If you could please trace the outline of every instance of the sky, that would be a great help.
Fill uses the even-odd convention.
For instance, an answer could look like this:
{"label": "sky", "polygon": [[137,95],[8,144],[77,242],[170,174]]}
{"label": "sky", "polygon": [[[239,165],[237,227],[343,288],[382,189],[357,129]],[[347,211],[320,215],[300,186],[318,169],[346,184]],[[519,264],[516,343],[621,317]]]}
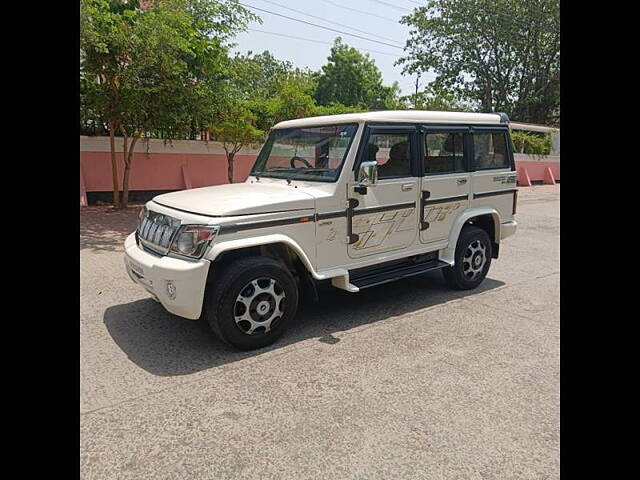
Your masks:
{"label": "sky", "polygon": [[[233,41],[236,45],[233,51],[245,54],[249,51],[260,53],[267,49],[278,59],[291,61],[294,66],[318,70],[326,62],[334,39],[340,35],[345,43],[369,54],[381,71],[384,85],[397,81],[404,96],[415,91],[415,75],[401,75],[402,66],[394,66],[394,62],[402,55],[404,46],[409,34],[409,27],[398,22],[401,17],[409,13],[422,2],[415,0],[239,0],[242,5],[263,10],[249,9],[261,17],[263,23],[252,22],[249,26],[249,31],[237,35]],[[268,13],[264,10],[349,33],[373,39],[383,43],[376,43],[352,36],[327,30]],[[420,80],[421,87],[432,79],[434,75],[423,75]],[[300,38],[315,40],[308,41]]]}

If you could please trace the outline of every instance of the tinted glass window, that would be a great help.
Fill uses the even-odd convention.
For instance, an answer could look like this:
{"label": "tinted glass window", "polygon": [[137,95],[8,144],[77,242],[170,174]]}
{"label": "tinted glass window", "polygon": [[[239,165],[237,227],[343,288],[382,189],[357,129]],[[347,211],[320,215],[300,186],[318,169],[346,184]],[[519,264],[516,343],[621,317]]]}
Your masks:
{"label": "tinted glass window", "polygon": [[480,170],[482,169],[505,168],[510,166],[506,143],[506,133],[476,133],[472,136],[474,140],[475,160],[476,169]]}
{"label": "tinted glass window", "polygon": [[367,160],[370,161],[376,160],[378,164],[378,177],[382,179],[384,178],[405,177],[411,175],[410,162],[410,134],[372,134],[369,138],[369,142],[367,146]]}
{"label": "tinted glass window", "polygon": [[424,173],[428,175],[432,174],[453,173],[466,172],[466,167],[464,157],[464,135],[460,132],[439,132],[425,134],[425,146]]}

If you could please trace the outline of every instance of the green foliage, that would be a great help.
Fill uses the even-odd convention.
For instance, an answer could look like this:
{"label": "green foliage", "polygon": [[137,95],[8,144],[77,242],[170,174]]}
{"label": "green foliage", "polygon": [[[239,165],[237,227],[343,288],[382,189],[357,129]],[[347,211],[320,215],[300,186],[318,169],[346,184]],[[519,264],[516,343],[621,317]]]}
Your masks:
{"label": "green foliage", "polygon": [[212,134],[213,140],[222,142],[227,153],[237,153],[242,146],[252,143],[260,142],[263,138],[265,132],[255,127],[256,117],[252,112],[240,104],[233,105],[229,104],[225,108],[221,109],[220,112],[213,117],[212,122],[208,127]]}
{"label": "green foliage", "polygon": [[339,103],[333,103],[329,105],[315,105],[311,111],[311,115],[313,116],[334,115],[348,113],[357,113],[362,111],[362,109],[358,107],[352,107],[343,105]]}
{"label": "green foliage", "polygon": [[[137,0],[80,0],[81,115],[91,121],[98,121],[107,126],[112,138],[118,132],[123,135],[125,152],[128,146],[128,138],[132,139],[129,151],[133,151],[137,139],[150,129],[171,127],[168,131],[179,138],[196,123],[201,123],[216,109],[229,63],[226,42],[236,31],[244,29],[248,21],[257,18],[235,0],[154,0],[142,8]],[[115,158],[115,145],[112,140],[111,150],[114,184],[114,204],[118,204],[117,166]],[[128,190],[128,177],[132,155],[124,155],[125,171],[123,185],[125,206]]]}
{"label": "green foliage", "polygon": [[538,135],[534,134],[528,134],[522,131],[515,130],[511,130],[511,137],[514,147],[515,153],[520,153],[540,155],[550,155],[552,148],[552,139],[550,134],[548,133]]}
{"label": "green foliage", "polygon": [[83,88],[82,106],[104,122],[123,128],[135,130],[170,125],[177,136],[210,110],[220,90],[220,81],[228,68],[227,48],[224,43],[236,31],[245,27],[247,22],[254,17],[233,0],[221,1],[187,0],[157,0],[145,9],[140,9],[138,1],[114,0],[81,0],[81,48]]}
{"label": "green foliage", "polygon": [[234,156],[244,145],[261,142],[264,137],[264,132],[255,127],[256,117],[238,98],[227,97],[226,104],[215,115],[212,122],[208,127],[212,134],[212,139],[222,142],[227,157],[228,167],[228,179],[229,183],[233,183],[234,179]]}
{"label": "green foliage", "polygon": [[433,86],[442,91],[451,92],[464,101],[469,101],[483,112],[504,111],[517,121],[558,125],[559,119],[560,52],[559,0],[541,0],[533,2],[524,2],[520,0],[426,0],[426,5],[418,8],[400,20],[412,29],[406,48],[407,54],[397,62],[403,64],[405,73],[435,72],[436,76]]}
{"label": "green foliage", "polygon": [[231,95],[245,103],[246,107],[255,114],[257,127],[266,131],[277,122],[288,119],[309,116],[314,104],[312,94],[315,88],[315,79],[310,71],[292,67],[292,63],[275,59],[269,52],[265,51],[261,54],[237,55],[233,60],[233,78]]}
{"label": "green foliage", "polygon": [[472,110],[472,107],[462,102],[458,101],[453,93],[444,91],[439,91],[433,87],[429,87],[423,91],[406,96],[401,97],[401,101],[407,106],[413,109],[421,110],[444,111],[467,111]]}
{"label": "green foliage", "polygon": [[357,107],[362,110],[379,110],[393,108],[397,105],[399,88],[397,83],[387,86],[382,85],[382,76],[374,61],[370,59],[368,54],[364,55],[356,49],[343,43],[339,36],[334,43],[327,63],[322,68],[318,76],[318,82],[314,97],[319,105],[326,106],[333,104],[340,104],[350,107]]}

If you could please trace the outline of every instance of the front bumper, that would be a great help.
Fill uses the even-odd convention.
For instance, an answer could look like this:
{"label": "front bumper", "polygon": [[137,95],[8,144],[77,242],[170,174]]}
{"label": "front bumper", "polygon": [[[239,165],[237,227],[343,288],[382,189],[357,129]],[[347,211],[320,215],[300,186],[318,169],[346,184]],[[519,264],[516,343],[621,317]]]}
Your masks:
{"label": "front bumper", "polygon": [[[205,259],[190,261],[167,257],[159,257],[146,252],[137,246],[134,232],[125,239],[125,256],[124,261],[127,272],[133,281],[144,288],[170,312],[176,315],[190,319],[198,319],[201,313],[210,261]],[[169,294],[167,288],[169,282],[175,286],[175,295],[173,299]]]}
{"label": "front bumper", "polygon": [[502,240],[512,235],[516,232],[518,223],[514,220],[512,220],[507,222],[501,223],[500,234],[500,239]]}

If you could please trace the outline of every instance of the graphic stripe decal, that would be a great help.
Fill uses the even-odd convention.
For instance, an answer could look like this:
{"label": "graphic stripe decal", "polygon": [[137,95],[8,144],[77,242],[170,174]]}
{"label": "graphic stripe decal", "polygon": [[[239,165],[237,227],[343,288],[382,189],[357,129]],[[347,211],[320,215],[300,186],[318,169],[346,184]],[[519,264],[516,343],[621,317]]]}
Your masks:
{"label": "graphic stripe decal", "polygon": [[354,210],[353,215],[360,215],[374,213],[411,208],[415,208],[417,202],[413,202],[408,202],[399,204],[395,204],[386,206],[365,208],[357,210]]}
{"label": "graphic stripe decal", "polygon": [[315,222],[314,215],[305,216],[285,219],[273,220],[240,224],[234,224],[222,225],[220,233],[235,233],[240,231],[253,229],[287,225],[301,223]]}
{"label": "graphic stripe decal", "polygon": [[[314,222],[327,219],[345,217],[347,216],[346,210],[344,211],[329,212],[320,214],[284,219],[238,224],[230,224],[221,226],[220,234],[227,233],[235,233],[241,231],[253,229],[264,228],[302,223]],[[411,208],[415,208],[416,202],[409,202],[405,203],[378,207],[367,208],[354,211],[354,215],[359,215]]]}
{"label": "graphic stripe decal", "polygon": [[515,193],[518,190],[514,189],[508,189],[510,190],[505,190],[486,192],[475,194],[473,196],[474,199],[478,198],[482,198],[492,196]]}
{"label": "graphic stripe decal", "polygon": [[346,217],[346,212],[347,211],[343,210],[341,211],[322,213],[316,214],[316,221],[334,218]]}
{"label": "graphic stripe decal", "polygon": [[446,203],[456,201],[466,200],[468,199],[468,195],[459,195],[461,196],[448,197],[430,200],[424,200],[424,205],[429,205],[441,203]]}

